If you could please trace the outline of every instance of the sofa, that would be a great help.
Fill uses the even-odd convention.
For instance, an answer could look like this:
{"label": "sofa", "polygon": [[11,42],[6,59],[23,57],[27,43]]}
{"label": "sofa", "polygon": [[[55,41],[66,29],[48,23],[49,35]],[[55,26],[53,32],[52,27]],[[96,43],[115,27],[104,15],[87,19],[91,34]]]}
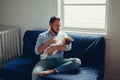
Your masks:
{"label": "sofa", "polygon": [[[66,33],[74,39],[74,40],[72,43],[72,49],[69,51],[64,52],[64,58],[68,58],[73,57],[80,58],[81,60],[81,65],[78,69],[66,72],[67,73],[55,74],[51,74],[46,76],[41,80],[103,80],[104,76],[105,60],[105,38],[102,36],[101,35],[97,35],[81,33],[68,32]],[[18,58],[8,63],[1,68],[0,69],[0,77],[4,80],[31,80],[31,73],[34,66],[40,59],[39,55],[36,55],[34,49],[38,35],[43,32],[45,31],[43,30],[27,30],[24,35],[23,42],[22,55]]]}

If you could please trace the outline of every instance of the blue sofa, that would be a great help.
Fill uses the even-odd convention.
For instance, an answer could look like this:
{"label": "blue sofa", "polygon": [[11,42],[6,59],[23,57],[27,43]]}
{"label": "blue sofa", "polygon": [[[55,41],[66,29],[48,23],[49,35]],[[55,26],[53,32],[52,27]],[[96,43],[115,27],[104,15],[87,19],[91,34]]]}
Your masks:
{"label": "blue sofa", "polygon": [[[76,57],[81,59],[82,65],[78,68],[80,69],[70,71],[63,74],[52,74],[47,76],[42,79],[45,80],[103,80],[104,76],[104,72],[105,56],[105,41],[104,37],[103,37],[99,35],[94,35],[86,34],[76,33],[68,32],[67,34],[73,38],[74,40],[72,47],[72,50],[65,52],[64,57],[67,58],[72,57]],[[41,30],[29,30],[25,32],[23,40],[23,53],[20,57],[13,61],[3,66],[0,70],[0,77],[1,77],[5,80],[31,80],[31,73],[33,68],[36,63],[40,60],[38,55],[35,54],[34,49],[36,41],[37,38],[40,33],[45,32]]]}

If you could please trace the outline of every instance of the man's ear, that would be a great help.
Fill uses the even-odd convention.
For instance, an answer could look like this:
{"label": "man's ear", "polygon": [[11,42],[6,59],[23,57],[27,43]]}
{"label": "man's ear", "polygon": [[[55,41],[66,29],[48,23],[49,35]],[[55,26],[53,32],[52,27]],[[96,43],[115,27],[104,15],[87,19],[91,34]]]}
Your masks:
{"label": "man's ear", "polygon": [[49,26],[52,27],[52,23],[49,23]]}

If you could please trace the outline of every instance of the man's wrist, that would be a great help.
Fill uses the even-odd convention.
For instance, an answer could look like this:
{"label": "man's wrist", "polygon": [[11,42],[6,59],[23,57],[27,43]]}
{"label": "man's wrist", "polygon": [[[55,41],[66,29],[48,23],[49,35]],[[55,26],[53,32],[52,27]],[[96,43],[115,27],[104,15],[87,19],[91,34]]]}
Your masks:
{"label": "man's wrist", "polygon": [[46,44],[47,48],[50,44],[50,42],[47,42]]}

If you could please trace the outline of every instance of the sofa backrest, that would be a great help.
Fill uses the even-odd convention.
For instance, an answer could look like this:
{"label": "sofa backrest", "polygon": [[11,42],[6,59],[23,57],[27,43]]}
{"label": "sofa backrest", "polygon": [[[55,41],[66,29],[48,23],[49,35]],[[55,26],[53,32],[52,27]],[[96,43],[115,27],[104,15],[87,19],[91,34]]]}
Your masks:
{"label": "sofa backrest", "polygon": [[81,59],[82,63],[83,66],[87,66],[91,65],[89,66],[94,65],[92,66],[96,65],[95,66],[98,64],[99,65],[101,63],[103,65],[105,53],[105,41],[104,37],[103,37],[99,35],[87,34],[83,33],[85,34],[79,33],[70,33],[69,31],[68,35],[72,37],[74,40],[72,44],[72,49],[69,51],[65,52],[65,53],[64,57],[68,57],[66,58],[73,57],[77,57]]}
{"label": "sofa backrest", "polygon": [[24,33],[23,42],[23,53],[22,57],[26,57],[35,58],[39,59],[40,58],[38,54],[37,56],[35,53],[35,48],[34,50],[35,47],[37,38],[40,33],[45,32],[41,30],[40,31],[34,30],[36,31],[30,30],[29,30]]}
{"label": "sofa backrest", "polygon": [[[74,57],[80,58],[82,62],[82,66],[95,66],[95,67],[103,70],[104,69],[105,51],[105,41],[104,37],[103,37],[99,35],[84,34],[78,33],[68,32],[67,34],[73,38],[74,40],[72,44],[72,49],[69,51],[65,52],[64,56],[65,58]],[[32,31],[34,30],[29,30],[25,32],[23,40],[23,55],[21,56],[26,57],[35,58],[39,59],[39,56],[35,54],[35,51],[34,50],[37,38],[40,33],[45,32],[41,30],[35,31],[36,30]]]}

